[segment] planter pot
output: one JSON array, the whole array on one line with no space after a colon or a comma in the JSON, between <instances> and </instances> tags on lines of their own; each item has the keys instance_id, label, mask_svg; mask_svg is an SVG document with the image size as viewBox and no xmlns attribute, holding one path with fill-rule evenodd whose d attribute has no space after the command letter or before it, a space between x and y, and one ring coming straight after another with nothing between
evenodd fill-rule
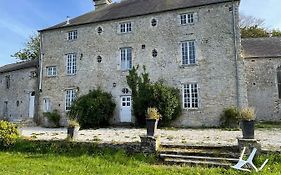
<instances>
[{"instance_id":1,"label":"planter pot","mask_svg":"<svg viewBox=\"0 0 281 175\"><path fill-rule=\"evenodd\" d=\"M241 122L241 127L243 135L243 139L254 139L254 132L255 126L254 128L255 122L254 120L249 121L243 120Z\"/></svg>"},{"instance_id":2,"label":"planter pot","mask_svg":"<svg viewBox=\"0 0 281 175\"><path fill-rule=\"evenodd\" d=\"M76 139L78 137L79 127L68 127L67 130L67 136L72 139Z\"/></svg>"},{"instance_id":3,"label":"planter pot","mask_svg":"<svg viewBox=\"0 0 281 175\"><path fill-rule=\"evenodd\" d=\"M157 130L158 120L156 119L146 119L147 132L147 136L154 136L155 134L156 128Z\"/></svg>"}]
</instances>

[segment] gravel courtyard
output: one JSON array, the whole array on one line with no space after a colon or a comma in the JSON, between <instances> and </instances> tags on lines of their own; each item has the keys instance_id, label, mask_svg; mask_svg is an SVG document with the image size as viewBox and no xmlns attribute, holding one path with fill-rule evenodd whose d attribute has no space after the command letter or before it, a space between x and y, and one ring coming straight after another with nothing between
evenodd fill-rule
<instances>
[{"instance_id":1,"label":"gravel courtyard","mask_svg":"<svg viewBox=\"0 0 281 175\"><path fill-rule=\"evenodd\" d=\"M161 129L163 130L158 130L157 134L161 136L161 143L168 144L177 144L200 145L237 145L237 137L241 137L242 134L241 131L228 131L217 129L181 129L165 130ZM105 129L87 130L83 130L79 131L78 141L85 142L112 143L139 142L140 142L139 136L146 134L146 129L120 128L107 128ZM28 128L20 128L21 135L28 138L36 140L59 140L67 138L66 128L56 128L56 129L36 127L30 127ZM277 150L281 151L281 129L256 129L255 133L255 137L259 140L262 146L262 149L271 150Z\"/></svg>"}]
</instances>

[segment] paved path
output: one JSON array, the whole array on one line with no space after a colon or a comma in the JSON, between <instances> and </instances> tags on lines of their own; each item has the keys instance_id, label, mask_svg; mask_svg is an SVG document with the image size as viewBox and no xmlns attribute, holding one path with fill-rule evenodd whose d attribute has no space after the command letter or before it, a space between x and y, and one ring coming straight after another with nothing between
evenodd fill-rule
<instances>
[{"instance_id":1,"label":"paved path","mask_svg":"<svg viewBox=\"0 0 281 175\"><path fill-rule=\"evenodd\" d=\"M176 129L174 130L158 130L158 133L161 137L161 143L174 144L206 145L237 145L237 137L241 137L241 131L226 131L218 129ZM89 142L110 143L138 142L140 142L139 136L146 133L145 129L114 128L113 128L106 129L88 130L83 130L79 131L79 135L77 141ZM31 138L37 140L58 140L66 138L66 128L58 128L54 129L37 127L33 127L29 128L21 128L21 133L23 136ZM257 129L255 132L255 136L261 143L263 149L273 150L277 150L281 151L281 129Z\"/></svg>"}]
</instances>

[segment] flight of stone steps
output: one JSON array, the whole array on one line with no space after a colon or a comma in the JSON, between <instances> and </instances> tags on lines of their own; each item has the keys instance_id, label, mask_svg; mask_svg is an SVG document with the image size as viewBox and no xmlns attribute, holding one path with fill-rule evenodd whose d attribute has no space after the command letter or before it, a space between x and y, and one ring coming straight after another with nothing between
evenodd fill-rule
<instances>
[{"instance_id":1,"label":"flight of stone steps","mask_svg":"<svg viewBox=\"0 0 281 175\"><path fill-rule=\"evenodd\" d=\"M33 127L37 126L35 122L34 123L33 119L14 119L9 122L16 124L18 127L22 128L23 127Z\"/></svg>"},{"instance_id":2,"label":"flight of stone steps","mask_svg":"<svg viewBox=\"0 0 281 175\"><path fill-rule=\"evenodd\" d=\"M160 158L164 161L165 164L178 165L198 165L212 167L224 167L226 168L236 164L238 161L240 154L237 146L199 146L177 145L161 145L161 150L160 148L159 154Z\"/></svg>"}]
</instances>

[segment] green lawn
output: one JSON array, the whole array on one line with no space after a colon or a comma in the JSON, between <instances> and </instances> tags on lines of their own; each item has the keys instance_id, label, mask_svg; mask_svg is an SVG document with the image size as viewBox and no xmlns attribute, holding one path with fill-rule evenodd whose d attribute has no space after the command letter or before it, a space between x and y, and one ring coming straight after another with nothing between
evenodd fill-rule
<instances>
[{"instance_id":1,"label":"green lawn","mask_svg":"<svg viewBox=\"0 0 281 175\"><path fill-rule=\"evenodd\" d=\"M167 174L174 175L199 175L222 174L227 174L232 175L237 174L250 174L248 173L243 173L230 169L214 168L192 167L166 166L157 160L155 156L146 156L142 154L127 155L124 151L108 149L102 149L98 148L93 145L89 146L69 143L43 143L45 144L37 143L33 143L24 141L9 149L0 151L0 174L7 175L19 174L20 175L35 175L48 174L52 175L55 174L61 175L65 174L69 175L74 174L80 175L81 174L96 174L101 175L105 174L120 175L145 174L150 175L163 175ZM266 167L264 171L258 174L281 175L281 155L271 155L269 156L265 156L270 158L270 162ZM259 166L265 157L263 155L257 162Z\"/></svg>"}]
</instances>

